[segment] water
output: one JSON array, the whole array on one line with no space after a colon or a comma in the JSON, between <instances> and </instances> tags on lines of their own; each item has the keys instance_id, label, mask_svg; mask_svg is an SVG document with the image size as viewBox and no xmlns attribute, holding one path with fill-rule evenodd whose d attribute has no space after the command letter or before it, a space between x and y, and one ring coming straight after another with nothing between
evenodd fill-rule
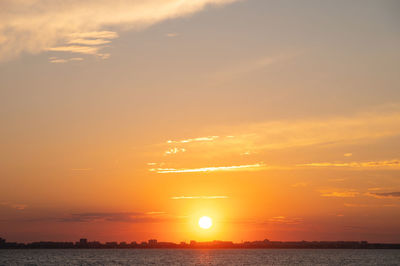
<instances>
[{"instance_id":1,"label":"water","mask_svg":"<svg viewBox=\"0 0 400 266\"><path fill-rule=\"evenodd\" d=\"M325 250L283 249L277 250L266 249L260 250L252 249L224 250L169 250L165 249L147 250L130 249L124 250L119 249L113 250L70 250L0 250L0 265L400 265L400 250Z\"/></svg>"}]
</instances>

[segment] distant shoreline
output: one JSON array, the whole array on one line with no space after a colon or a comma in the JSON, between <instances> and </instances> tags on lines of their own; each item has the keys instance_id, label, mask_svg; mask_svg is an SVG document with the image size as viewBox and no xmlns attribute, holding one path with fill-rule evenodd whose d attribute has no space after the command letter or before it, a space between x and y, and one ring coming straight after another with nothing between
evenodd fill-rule
<instances>
[{"instance_id":1,"label":"distant shoreline","mask_svg":"<svg viewBox=\"0 0 400 266\"><path fill-rule=\"evenodd\" d=\"M140 243L134 242L129 243L123 242L109 242L103 243L96 241L88 241L87 239L83 238L76 242L58 242L44 241L28 243L6 242L5 239L0 238L0 249L179 249L183 250L198 249L400 249L400 243L369 243L366 241L291 241L284 242L280 241L270 241L266 239L262 241L249 241L241 243L234 243L230 241L216 241L204 242L190 241L190 243L182 242L178 244L171 242L159 242L155 239Z\"/></svg>"}]
</instances>

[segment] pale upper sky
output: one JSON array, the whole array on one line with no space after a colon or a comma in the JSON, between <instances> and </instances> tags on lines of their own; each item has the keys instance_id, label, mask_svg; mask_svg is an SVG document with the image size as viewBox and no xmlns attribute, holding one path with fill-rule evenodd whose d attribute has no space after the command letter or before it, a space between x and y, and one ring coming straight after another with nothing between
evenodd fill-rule
<instances>
[{"instance_id":1,"label":"pale upper sky","mask_svg":"<svg viewBox=\"0 0 400 266\"><path fill-rule=\"evenodd\" d=\"M398 1L328 1L204 0L198 1L156 0L83 1L73 0L6 0L0 2L0 177L0 236L17 241L50 240L73 240L80 237L102 240L145 240L149 238L171 241L222 239L238 241L269 238L279 240L339 240L400 241L400 154L400 5ZM192 224L200 214L212 216L216 223L212 230L204 232Z\"/></svg>"}]
</instances>

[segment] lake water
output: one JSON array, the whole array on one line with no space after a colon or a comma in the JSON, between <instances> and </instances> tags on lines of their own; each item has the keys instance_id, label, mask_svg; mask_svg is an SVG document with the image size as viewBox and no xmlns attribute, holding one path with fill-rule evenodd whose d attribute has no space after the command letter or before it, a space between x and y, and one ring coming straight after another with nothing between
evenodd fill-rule
<instances>
[{"instance_id":1,"label":"lake water","mask_svg":"<svg viewBox=\"0 0 400 266\"><path fill-rule=\"evenodd\" d=\"M272 249L204 250L171 250L161 249L145 250L131 249L123 250L119 249L111 250L87 250L80 249L76 250L0 250L0 265L400 265L400 250L320 250Z\"/></svg>"}]
</instances>

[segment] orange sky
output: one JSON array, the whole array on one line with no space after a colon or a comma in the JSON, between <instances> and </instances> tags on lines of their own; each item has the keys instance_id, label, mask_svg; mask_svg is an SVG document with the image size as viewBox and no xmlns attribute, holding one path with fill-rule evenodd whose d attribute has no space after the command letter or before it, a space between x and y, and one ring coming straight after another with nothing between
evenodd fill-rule
<instances>
[{"instance_id":1,"label":"orange sky","mask_svg":"<svg viewBox=\"0 0 400 266\"><path fill-rule=\"evenodd\" d=\"M74 241L82 237L103 241L141 241L155 238L161 241L220 240L337 240L362 240L400 243L400 57L399 4L395 1L321 1L207 0L196 1L158 0L121 0L110 5L109 1L56 0L7 0L0 3L0 148L0 236L11 241L62 240ZM207 230L199 228L198 219L205 215L213 218L213 226Z\"/></svg>"}]
</instances>

